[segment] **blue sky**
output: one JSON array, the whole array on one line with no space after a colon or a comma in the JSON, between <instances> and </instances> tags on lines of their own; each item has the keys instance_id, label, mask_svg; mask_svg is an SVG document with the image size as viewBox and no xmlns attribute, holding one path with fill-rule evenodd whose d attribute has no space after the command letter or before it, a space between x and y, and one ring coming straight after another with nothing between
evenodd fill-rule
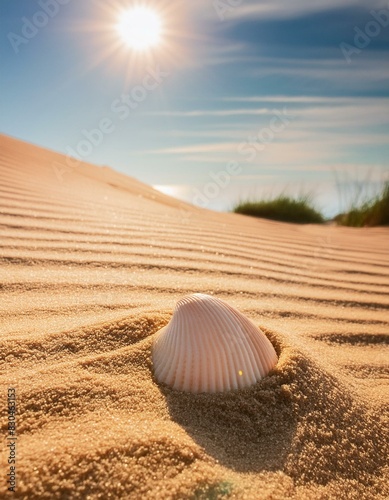
<instances>
[{"instance_id":1,"label":"blue sky","mask_svg":"<svg viewBox=\"0 0 389 500\"><path fill-rule=\"evenodd\" d=\"M336 182L354 182L369 179L371 189L380 181L389 177L389 2L352 0L272 0L195 0L143 0L161 13L164 25L163 40L159 47L140 55L122 44L115 28L120 11L134 5L133 1L71 0L2 0L0 8L0 63L0 132L101 165L107 165L185 200L219 210L229 209L238 199L284 192L313 191L320 207L329 215L339 210ZM51 16L42 14L45 5ZM104 132L91 134L98 127Z\"/></svg>"}]
</instances>

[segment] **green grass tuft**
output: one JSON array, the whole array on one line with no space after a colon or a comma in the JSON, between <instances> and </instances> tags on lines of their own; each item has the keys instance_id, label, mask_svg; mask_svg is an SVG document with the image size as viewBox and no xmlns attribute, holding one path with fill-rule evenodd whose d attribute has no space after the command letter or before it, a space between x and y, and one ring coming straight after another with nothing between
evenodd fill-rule
<instances>
[{"instance_id":1,"label":"green grass tuft","mask_svg":"<svg viewBox=\"0 0 389 500\"><path fill-rule=\"evenodd\" d=\"M241 202L233 208L233 212L246 215L274 220L279 221L296 223L300 224L315 223L323 223L325 220L322 214L315 209L310 196L304 195L297 198L293 198L285 195L281 195L270 200L254 201L245 201Z\"/></svg>"},{"instance_id":2,"label":"green grass tuft","mask_svg":"<svg viewBox=\"0 0 389 500\"><path fill-rule=\"evenodd\" d=\"M354 227L377 226L389 225L389 182L386 182L383 186L381 191L378 195L371 199L358 204L357 203L352 206L347 213L341 214L335 217L336 222L341 225Z\"/></svg>"}]
</instances>

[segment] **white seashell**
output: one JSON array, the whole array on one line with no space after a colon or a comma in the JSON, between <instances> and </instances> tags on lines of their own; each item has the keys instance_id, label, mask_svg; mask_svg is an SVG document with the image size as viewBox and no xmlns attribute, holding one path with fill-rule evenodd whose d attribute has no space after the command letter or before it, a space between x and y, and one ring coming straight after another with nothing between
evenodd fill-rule
<instances>
[{"instance_id":1,"label":"white seashell","mask_svg":"<svg viewBox=\"0 0 389 500\"><path fill-rule=\"evenodd\" d=\"M210 393L227 391L247 387L255 383L268 374L278 361L277 355L271 343L261 330L237 310L221 300L204 294L195 294L183 298L177 304L172 318L168 325L159 331L154 342L152 354L155 377L158 381L178 390L195 393L206 392Z\"/></svg>"}]
</instances>

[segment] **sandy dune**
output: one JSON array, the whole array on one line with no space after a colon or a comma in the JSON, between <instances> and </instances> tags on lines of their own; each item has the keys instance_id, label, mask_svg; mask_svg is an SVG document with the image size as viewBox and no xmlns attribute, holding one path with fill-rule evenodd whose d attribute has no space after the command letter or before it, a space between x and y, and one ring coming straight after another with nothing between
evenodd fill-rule
<instances>
[{"instance_id":1,"label":"sandy dune","mask_svg":"<svg viewBox=\"0 0 389 500\"><path fill-rule=\"evenodd\" d=\"M17 389L17 486L14 498L38 499L117 498L151 499L218 498L255 499L389 499L388 477L385 471L389 384L388 354L389 332L389 228L365 229L291 225L201 210L172 199L110 169L86 164L68 168L64 156L0 135L0 377L3 410L2 435L7 436L7 387ZM153 379L150 352L154 333L168 322L177 299L193 291L214 294L241 310L265 331L280 354L279 364L269 377L247 390L219 395L187 395L158 386ZM1 498L6 497L7 453L0 455Z\"/></svg>"}]
</instances>

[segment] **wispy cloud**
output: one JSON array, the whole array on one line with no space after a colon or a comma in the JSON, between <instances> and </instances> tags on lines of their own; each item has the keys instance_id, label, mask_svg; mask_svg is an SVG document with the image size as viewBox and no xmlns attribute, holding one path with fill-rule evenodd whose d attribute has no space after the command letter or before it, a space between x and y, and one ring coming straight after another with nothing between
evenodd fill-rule
<instances>
[{"instance_id":1,"label":"wispy cloud","mask_svg":"<svg viewBox=\"0 0 389 500\"><path fill-rule=\"evenodd\" d=\"M240 143L228 142L224 142L220 143L206 143L190 145L179 147L165 148L153 150L146 151L143 153L154 154L161 154L176 155L198 153L202 154L213 153L218 153L229 152L234 153L237 149Z\"/></svg>"},{"instance_id":2,"label":"wispy cloud","mask_svg":"<svg viewBox=\"0 0 389 500\"><path fill-rule=\"evenodd\" d=\"M149 116L157 116L180 117L226 117L251 115L255 116L262 115L269 115L274 112L270 109L264 108L252 109L243 108L239 109L212 110L211 109L205 110L179 111L148 112L150 113L144 113Z\"/></svg>"},{"instance_id":3,"label":"wispy cloud","mask_svg":"<svg viewBox=\"0 0 389 500\"><path fill-rule=\"evenodd\" d=\"M254 67L248 67L246 71L248 76L252 77L261 78L272 76L275 77L292 77L297 78L307 86L306 79L308 78L317 82L322 92L324 84L332 84L332 92L341 90L349 93L368 89L373 90L375 87L384 88L384 84L389 78L389 65L386 63L387 59L387 53L377 52L370 51L369 56L362 59L356 60L354 64L348 65L341 55L340 50L336 57L332 57L334 54L329 53L327 59L319 59L315 60L309 59L267 58L263 58L261 62Z\"/></svg>"},{"instance_id":4,"label":"wispy cloud","mask_svg":"<svg viewBox=\"0 0 389 500\"><path fill-rule=\"evenodd\" d=\"M224 102L259 103L274 103L288 115L304 120L315 121L315 125L347 126L353 128L360 126L389 124L388 108L389 104L389 97L337 97L303 96L236 96L220 99ZM273 107L259 108L247 107L236 109L211 109L195 110L151 112L146 114L150 116L159 116L185 118L208 117L226 117L263 116L265 126L267 117L274 115L275 111ZM222 121L219 129L203 129L194 131L192 136L220 136L236 134L241 128L241 124L233 122L230 124L234 131L227 131ZM177 136L191 136L192 132L186 128L184 132L177 130ZM282 103L286 106L278 106Z\"/></svg>"},{"instance_id":5,"label":"wispy cloud","mask_svg":"<svg viewBox=\"0 0 389 500\"><path fill-rule=\"evenodd\" d=\"M231 21L246 19L250 20L255 19L293 18L314 13L317 13L329 10L345 8L366 8L366 0L342 0L342 3L337 0L317 0L313 1L301 0L293 0L293 2L289 0L243 0L240 5L230 9L227 19ZM387 7L387 1L383 0L369 0L368 8L370 9ZM198 3L198 8L207 9L210 0L200 0Z\"/></svg>"},{"instance_id":6,"label":"wispy cloud","mask_svg":"<svg viewBox=\"0 0 389 500\"><path fill-rule=\"evenodd\" d=\"M225 97L220 100L227 102L234 102L257 103L257 102L266 103L272 102L276 103L308 104L315 103L320 104L346 105L353 103L364 101L365 102L373 102L377 100L377 97L367 98L346 97L340 96L331 97L329 96L293 96L279 95L277 96L245 96ZM385 100L389 105L389 97L387 98L378 98L381 100Z\"/></svg>"},{"instance_id":7,"label":"wispy cloud","mask_svg":"<svg viewBox=\"0 0 389 500\"><path fill-rule=\"evenodd\" d=\"M218 165L234 160L240 161L249 168L257 168L294 169L298 171L309 171L324 172L329 170L332 164L340 164L341 159L357 158L360 151L375 149L374 157L379 165L389 168L387 157L384 152L387 145L388 108L389 98L371 98L291 96L265 96L241 97L229 97L227 101L257 102L258 101L284 103L289 111L294 117L293 124L275 137L273 141L263 147L258 142L258 152L253 160L249 162L247 157L240 154L242 144L253 140L262 127L266 127L266 118L262 119L260 124L239 123L235 130L225 130L220 119L220 130L212 129L208 135L206 127L200 132L194 129L192 137L187 128L185 136L180 136L180 140L186 143L142 152L153 155L162 155L183 163L192 163Z\"/></svg>"}]
</instances>

